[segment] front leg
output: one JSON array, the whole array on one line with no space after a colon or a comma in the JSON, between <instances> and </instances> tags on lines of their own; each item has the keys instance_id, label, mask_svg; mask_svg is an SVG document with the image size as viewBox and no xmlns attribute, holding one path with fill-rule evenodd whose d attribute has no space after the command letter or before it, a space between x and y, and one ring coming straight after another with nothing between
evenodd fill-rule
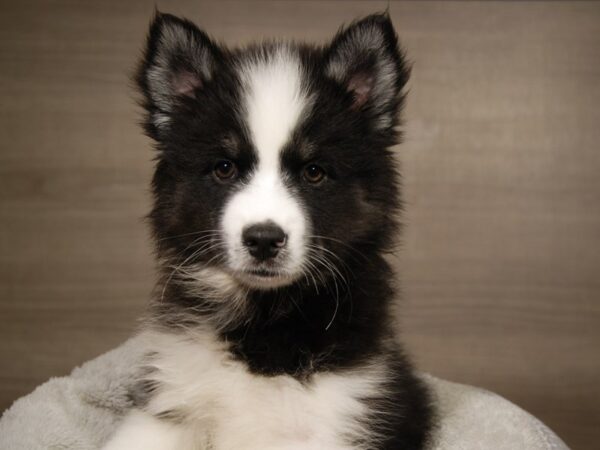
<instances>
[{"instance_id":1,"label":"front leg","mask_svg":"<svg viewBox=\"0 0 600 450\"><path fill-rule=\"evenodd\" d=\"M202 436L198 436L192 428L159 419L145 412L138 410L133 410L124 420L115 433L102 448L102 450L204 450L208 447Z\"/></svg>"}]
</instances>

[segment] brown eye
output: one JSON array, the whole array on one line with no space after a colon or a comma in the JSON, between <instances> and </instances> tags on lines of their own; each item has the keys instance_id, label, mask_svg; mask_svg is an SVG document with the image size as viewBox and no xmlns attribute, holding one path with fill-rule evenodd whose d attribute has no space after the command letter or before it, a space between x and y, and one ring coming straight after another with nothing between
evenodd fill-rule
<instances>
[{"instance_id":1,"label":"brown eye","mask_svg":"<svg viewBox=\"0 0 600 450\"><path fill-rule=\"evenodd\" d=\"M306 180L310 183L316 184L323 180L326 174L324 169L316 164L308 164L304 169L303 175Z\"/></svg>"},{"instance_id":2,"label":"brown eye","mask_svg":"<svg viewBox=\"0 0 600 450\"><path fill-rule=\"evenodd\" d=\"M232 161L227 160L223 160L218 162L215 166L213 170L216 177L221 180L227 180L232 178L237 175L237 169L235 165Z\"/></svg>"}]
</instances>

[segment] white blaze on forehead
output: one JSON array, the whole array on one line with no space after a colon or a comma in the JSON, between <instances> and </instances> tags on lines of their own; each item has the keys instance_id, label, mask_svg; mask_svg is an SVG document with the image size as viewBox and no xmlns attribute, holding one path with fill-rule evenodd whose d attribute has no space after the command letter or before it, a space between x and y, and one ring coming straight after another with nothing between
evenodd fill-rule
<instances>
[{"instance_id":1,"label":"white blaze on forehead","mask_svg":"<svg viewBox=\"0 0 600 450\"><path fill-rule=\"evenodd\" d=\"M298 57L286 47L281 47L272 55L265 59L252 60L243 67L243 77L246 84L246 119L253 143L259 157L260 166L268 165L273 166L278 163L280 151L289 138L299 119L308 101L302 86L302 71Z\"/></svg>"},{"instance_id":2,"label":"white blaze on forehead","mask_svg":"<svg viewBox=\"0 0 600 450\"><path fill-rule=\"evenodd\" d=\"M281 46L269 55L247 61L240 67L244 88L244 105L245 120L258 160L248 184L230 199L225 209L222 224L227 243L230 266L236 270L243 270L253 263L242 244L242 231L249 226L270 220L281 227L287 236L287 245L283 252L286 256L281 268L285 272L295 272L299 270L306 252L304 245L307 227L307 220L298 201L285 185L280 160L281 151L290 138L309 102L306 92L302 85L302 69L298 57L289 47Z\"/></svg>"}]
</instances>

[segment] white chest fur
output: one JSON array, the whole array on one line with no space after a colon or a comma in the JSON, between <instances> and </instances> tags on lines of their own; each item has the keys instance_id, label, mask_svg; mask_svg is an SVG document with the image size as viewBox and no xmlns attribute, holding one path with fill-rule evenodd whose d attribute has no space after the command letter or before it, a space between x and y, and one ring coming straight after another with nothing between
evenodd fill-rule
<instances>
[{"instance_id":1,"label":"white chest fur","mask_svg":"<svg viewBox=\"0 0 600 450\"><path fill-rule=\"evenodd\" d=\"M178 434L173 450L201 449L208 448L217 450L250 449L357 449L349 444L354 438L364 438L368 432L364 427L367 406L360 400L381 394L380 389L386 377L383 364L371 364L360 369L336 373L319 373L305 384L287 375L268 377L251 374L242 363L232 360L225 348L207 334L180 336L153 333L147 335L149 348L157 354L152 364L156 369L151 378L161 385L147 406L148 420L154 420L150 416L173 410L181 421L176 425L168 424L164 430ZM146 428L138 416L136 427ZM161 450L171 450L162 443ZM154 440L158 442L163 436L157 436Z\"/></svg>"}]
</instances>

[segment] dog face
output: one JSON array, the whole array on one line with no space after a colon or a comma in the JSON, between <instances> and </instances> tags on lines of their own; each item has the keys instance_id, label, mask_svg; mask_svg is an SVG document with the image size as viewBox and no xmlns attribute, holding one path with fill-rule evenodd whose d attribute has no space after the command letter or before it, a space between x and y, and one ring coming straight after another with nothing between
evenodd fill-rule
<instances>
[{"instance_id":1,"label":"dog face","mask_svg":"<svg viewBox=\"0 0 600 450\"><path fill-rule=\"evenodd\" d=\"M212 283L225 290L235 286L266 291L305 281L316 286L338 273L354 252L380 251L391 239L398 200L395 167L389 148L396 140L397 111L402 102L401 90L408 78L408 70L400 52L393 26L386 15L372 15L340 31L330 44L320 48L274 42L232 50L218 45L190 22L159 13L151 26L147 46L137 78L146 111L145 128L156 143L159 157L153 182L154 204L151 219L161 262L193 284Z\"/></svg>"}]
</instances>

